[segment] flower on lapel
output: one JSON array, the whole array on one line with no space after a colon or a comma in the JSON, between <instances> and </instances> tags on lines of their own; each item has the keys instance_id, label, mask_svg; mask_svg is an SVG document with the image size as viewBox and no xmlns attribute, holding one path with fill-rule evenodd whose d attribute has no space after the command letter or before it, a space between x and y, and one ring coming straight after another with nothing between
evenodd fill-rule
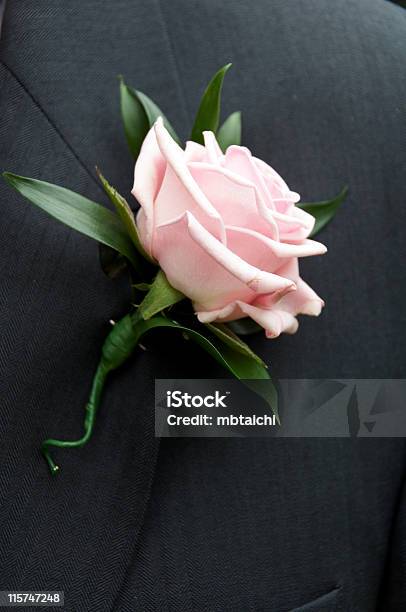
<instances>
[{"instance_id":1,"label":"flower on lapel","mask_svg":"<svg viewBox=\"0 0 406 612\"><path fill-rule=\"evenodd\" d=\"M299 197L272 168L241 146L241 114L235 111L219 126L223 79L231 64L227 64L214 75L203 94L189 139L183 149L174 129L157 105L147 95L120 82L121 111L129 149L136 160L132 193L141 205L136 217L126 200L98 173L103 188L114 207L114 211L68 189L46 182L6 172L4 176L7 182L35 205L64 224L99 242L102 269L111 278L127 269L133 297L128 314L114 324L103 343L85 411L83 437L73 441L50 438L42 443L41 449L53 475L59 470L50 453L50 448L79 448L90 440L107 376L129 359L143 336L152 329L163 328L177 332L203 349L223 367L266 401L278 420L277 397L267 366L239 336L264 328L267 336L273 338L283 332L296 333L298 314L319 315L324 303L299 275L299 258L325 253L325 245L310 239L331 220L346 195L346 188L332 200L299 205Z\"/></svg>"}]
</instances>

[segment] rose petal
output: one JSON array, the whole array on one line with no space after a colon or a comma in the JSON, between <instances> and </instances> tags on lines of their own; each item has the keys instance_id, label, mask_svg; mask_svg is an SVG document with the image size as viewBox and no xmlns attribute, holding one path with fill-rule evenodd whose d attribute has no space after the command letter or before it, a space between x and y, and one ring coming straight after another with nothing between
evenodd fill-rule
<instances>
[{"instance_id":1,"label":"rose petal","mask_svg":"<svg viewBox=\"0 0 406 612\"><path fill-rule=\"evenodd\" d=\"M222 307L226 304L237 299L252 301L257 294L294 290L295 286L293 282L282 277L256 268L239 257L218 240L199 223L191 213L186 212L179 218L156 228L155 253L171 284L205 309L209 310Z\"/></svg>"},{"instance_id":2,"label":"rose petal","mask_svg":"<svg viewBox=\"0 0 406 612\"><path fill-rule=\"evenodd\" d=\"M175 172L172 167L168 163L161 188L155 200L155 220L154 218L155 227L166 223L178 218L187 211L191 212L206 229L221 241L225 241L225 230L224 225L219 215L215 218L212 214L207 214L207 210L202 208L199 203L184 186ZM153 251L156 247L153 243Z\"/></svg>"},{"instance_id":3,"label":"rose petal","mask_svg":"<svg viewBox=\"0 0 406 612\"><path fill-rule=\"evenodd\" d=\"M244 316L239 306L237 300L228 304L222 308L208 311L201 311L196 304L196 314L200 322L205 324L210 323L216 321L230 321L235 320Z\"/></svg>"},{"instance_id":4,"label":"rose petal","mask_svg":"<svg viewBox=\"0 0 406 612\"><path fill-rule=\"evenodd\" d=\"M261 199L255 185L248 180L222 167L202 162L191 162L188 166L193 177L207 197L220 214L225 224L234 225L237 219L240 225L267 235L278 240L278 227L269 210Z\"/></svg>"},{"instance_id":5,"label":"rose petal","mask_svg":"<svg viewBox=\"0 0 406 612\"><path fill-rule=\"evenodd\" d=\"M281 240L299 241L303 240L309 236L314 226L315 221L313 217L301 209L293 205L300 200L300 195L290 190L286 183L278 173L266 163L259 159L253 157L255 165L261 173L264 179L269 194L272 199L274 208L273 217L278 223Z\"/></svg>"},{"instance_id":6,"label":"rose petal","mask_svg":"<svg viewBox=\"0 0 406 612\"><path fill-rule=\"evenodd\" d=\"M236 174L243 176L255 185L264 204L269 208L274 208L273 202L262 175L254 161L250 151L246 147L242 147L235 145L231 145L226 152L224 166Z\"/></svg>"},{"instance_id":7,"label":"rose petal","mask_svg":"<svg viewBox=\"0 0 406 612\"><path fill-rule=\"evenodd\" d=\"M261 308L248 304L240 303L239 305L242 311L265 329L266 336L270 338L276 338L282 333L295 334L298 328L298 320L290 313L280 309L272 309L270 310Z\"/></svg>"},{"instance_id":8,"label":"rose petal","mask_svg":"<svg viewBox=\"0 0 406 612\"><path fill-rule=\"evenodd\" d=\"M223 154L221 149L219 146L215 136L213 132L209 131L204 131L203 134L204 141L207 154L207 159L210 163L217 164L223 158Z\"/></svg>"},{"instance_id":9,"label":"rose petal","mask_svg":"<svg viewBox=\"0 0 406 612\"><path fill-rule=\"evenodd\" d=\"M150 230L148 226L148 219L146 214L144 208L140 207L136 215L136 223L140 240L145 250L153 257L152 252L152 233L150 234Z\"/></svg>"},{"instance_id":10,"label":"rose petal","mask_svg":"<svg viewBox=\"0 0 406 612\"><path fill-rule=\"evenodd\" d=\"M256 160L246 148L233 145L226 150L224 167L248 179L255 185L262 203L268 209L265 215L267 218L271 217L278 226L279 233L279 237L282 241L286 237L291 241L299 241L308 237L312 230L314 225L314 218L303 211L293 205L293 201L297 199L297 194L293 194L284 182L275 171L268 167L268 175L274 174L276 182L280 188L278 194L278 201L274 201L272 193L267 184ZM287 199L283 199L285 195Z\"/></svg>"},{"instance_id":11,"label":"rose petal","mask_svg":"<svg viewBox=\"0 0 406 612\"><path fill-rule=\"evenodd\" d=\"M286 258L303 257L324 254L327 250L323 244L319 242L311 240L306 240L298 244L283 243L269 238L258 232L245 228L230 226L226 225L227 245L230 249L246 261L264 270L275 273L280 267L286 263Z\"/></svg>"},{"instance_id":12,"label":"rose petal","mask_svg":"<svg viewBox=\"0 0 406 612\"><path fill-rule=\"evenodd\" d=\"M274 309L274 310L260 308L239 300L225 305L223 308L209 311L197 311L198 320L203 323L210 323L216 321L221 321L225 322L235 320L247 316L251 318L265 329L267 337L274 338L278 336L283 332L292 334L296 332L298 328L298 321L293 315L286 311Z\"/></svg>"},{"instance_id":13,"label":"rose petal","mask_svg":"<svg viewBox=\"0 0 406 612\"><path fill-rule=\"evenodd\" d=\"M199 161L206 161L207 156L205 147L202 145L193 141L187 141L185 149L185 156L186 162Z\"/></svg>"},{"instance_id":14,"label":"rose petal","mask_svg":"<svg viewBox=\"0 0 406 612\"><path fill-rule=\"evenodd\" d=\"M249 316L265 329L267 337L275 338L281 333L296 333L298 326L297 315L302 314L318 316L324 305L323 301L299 276L298 259L289 259L277 272L294 280L297 286L297 290L282 295L275 292L264 295L257 296L255 300L235 300L218 309L208 310L203 310L196 305L197 313L199 320L204 323L216 321L230 321L238 319L244 316Z\"/></svg>"},{"instance_id":15,"label":"rose petal","mask_svg":"<svg viewBox=\"0 0 406 612\"><path fill-rule=\"evenodd\" d=\"M272 300L272 296L260 296L255 300L254 304L265 308L274 307L290 313L294 315L303 314L313 316L319 316L324 305L324 302L317 294L299 275L299 268L297 260L290 260L277 271L295 282L297 289L294 293L282 296L276 303Z\"/></svg>"},{"instance_id":16,"label":"rose petal","mask_svg":"<svg viewBox=\"0 0 406 612\"><path fill-rule=\"evenodd\" d=\"M255 293L265 293L282 289L294 289L294 283L288 281L284 278L259 269L239 257L208 233L191 215L187 213L189 231L194 240L221 265L228 270L235 276L250 287Z\"/></svg>"},{"instance_id":17,"label":"rose petal","mask_svg":"<svg viewBox=\"0 0 406 612\"><path fill-rule=\"evenodd\" d=\"M295 206L292 206L287 216L277 213L273 213L278 222L278 226L280 231L280 239L283 240L295 242L299 242L305 240L311 233L315 224L315 218L305 211Z\"/></svg>"},{"instance_id":18,"label":"rose petal","mask_svg":"<svg viewBox=\"0 0 406 612\"><path fill-rule=\"evenodd\" d=\"M156 199L156 213L158 221L154 225L160 224L169 220L176 218L180 211L192 210L201 223L212 233L221 240L225 242L225 232L223 222L220 215L207 198L194 179L187 165L184 152L172 138L164 126L162 118L158 118L155 124L155 131L159 148L167 163L167 168L161 189Z\"/></svg>"},{"instance_id":19,"label":"rose petal","mask_svg":"<svg viewBox=\"0 0 406 612\"><path fill-rule=\"evenodd\" d=\"M144 229L140 233L141 239L145 248L151 254L154 212L154 201L162 183L166 166L166 162L158 146L154 128L151 128L143 142L134 170L134 183L132 191L133 196L137 199L143 210L145 215Z\"/></svg>"},{"instance_id":20,"label":"rose petal","mask_svg":"<svg viewBox=\"0 0 406 612\"><path fill-rule=\"evenodd\" d=\"M263 176L268 189L271 196L275 202L278 198L282 198L283 200L287 200L294 203L300 201L300 195L290 190L288 186L284 180L274 169L261 159L253 157L254 163Z\"/></svg>"}]
</instances>

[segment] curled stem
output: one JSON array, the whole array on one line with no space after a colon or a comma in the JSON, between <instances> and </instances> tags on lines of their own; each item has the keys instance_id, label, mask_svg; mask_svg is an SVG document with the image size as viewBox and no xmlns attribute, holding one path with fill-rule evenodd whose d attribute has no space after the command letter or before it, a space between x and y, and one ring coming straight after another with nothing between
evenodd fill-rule
<instances>
[{"instance_id":1,"label":"curled stem","mask_svg":"<svg viewBox=\"0 0 406 612\"><path fill-rule=\"evenodd\" d=\"M66 448L76 448L84 446L88 441L92 435L97 411L99 407L106 378L109 370L105 366L102 359L97 369L93 382L92 388L89 399L85 409L84 430L84 435L78 440L72 441L53 439L48 439L43 442L41 446L41 451L48 464L52 474L56 474L60 467L55 463L49 451L49 447Z\"/></svg>"},{"instance_id":2,"label":"curled stem","mask_svg":"<svg viewBox=\"0 0 406 612\"><path fill-rule=\"evenodd\" d=\"M130 357L138 342L140 334L136 330L134 326L136 320L135 316L127 315L115 324L104 342L101 353L101 358L95 374L88 402L85 409L84 430L84 434L80 439L72 441L53 439L51 438L44 441L41 446L41 451L50 468L51 474L55 475L59 471L59 467L54 461L50 453L50 447L65 448L76 448L84 446L90 438L93 432L95 422L96 414L101 402L104 387L108 373L121 365Z\"/></svg>"}]
</instances>

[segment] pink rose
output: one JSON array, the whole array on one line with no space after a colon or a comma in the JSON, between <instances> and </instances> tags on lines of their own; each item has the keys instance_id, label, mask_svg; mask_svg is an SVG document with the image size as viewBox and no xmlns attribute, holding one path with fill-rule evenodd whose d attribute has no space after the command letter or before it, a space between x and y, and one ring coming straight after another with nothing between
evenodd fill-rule
<instances>
[{"instance_id":1,"label":"pink rose","mask_svg":"<svg viewBox=\"0 0 406 612\"><path fill-rule=\"evenodd\" d=\"M229 321L249 316L264 328L268 337L277 337L281 332L294 333L298 329L297 314L319 315L324 304L318 296L299 276L298 258L326 253L325 245L308 238L314 225L314 218L296 206L300 195L291 191L281 177L266 163L252 156L247 147L231 146L223 154L212 132L204 132L204 146L189 141L184 151L176 144L163 125L159 118L146 137L135 167L133 194L142 206L136 218L141 240L146 250L158 262L172 285L191 299L199 320L204 323L215 321Z\"/></svg>"}]
</instances>

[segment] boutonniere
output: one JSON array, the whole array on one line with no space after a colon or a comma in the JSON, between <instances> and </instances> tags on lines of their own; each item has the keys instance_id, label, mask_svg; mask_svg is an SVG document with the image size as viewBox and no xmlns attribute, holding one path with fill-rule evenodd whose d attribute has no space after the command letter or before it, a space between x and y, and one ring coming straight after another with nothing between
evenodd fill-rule
<instances>
[{"instance_id":1,"label":"boutonniere","mask_svg":"<svg viewBox=\"0 0 406 612\"><path fill-rule=\"evenodd\" d=\"M230 65L226 65L215 74L203 94L189 140L183 145L165 115L150 98L120 81L121 109L127 141L135 160L134 181L131 193L140 206L136 215L124 197L97 171L102 185L113 206L112 210L60 186L6 172L4 176L7 182L35 205L66 225L99 242L110 275L127 266L134 298L125 317L114 323L104 342L85 411L83 438L73 441L46 439L40 448L53 474L59 470L50 453L51 448L77 448L87 443L92 434L106 379L110 373L128 360L145 334L153 328L167 328L198 344L234 376L249 385L266 400L277 416L277 396L266 365L240 337L262 328L269 339L284 333L296 333L298 326L297 314L319 316L324 302L299 275L299 258L324 254L327 247L311 238L330 221L346 195L346 188L332 200L308 204L299 203L299 195L290 189L280 175L264 161L257 158L241 143L241 113L232 113L219 128L221 94L224 77ZM256 387L255 380L268 381Z\"/></svg>"}]
</instances>

